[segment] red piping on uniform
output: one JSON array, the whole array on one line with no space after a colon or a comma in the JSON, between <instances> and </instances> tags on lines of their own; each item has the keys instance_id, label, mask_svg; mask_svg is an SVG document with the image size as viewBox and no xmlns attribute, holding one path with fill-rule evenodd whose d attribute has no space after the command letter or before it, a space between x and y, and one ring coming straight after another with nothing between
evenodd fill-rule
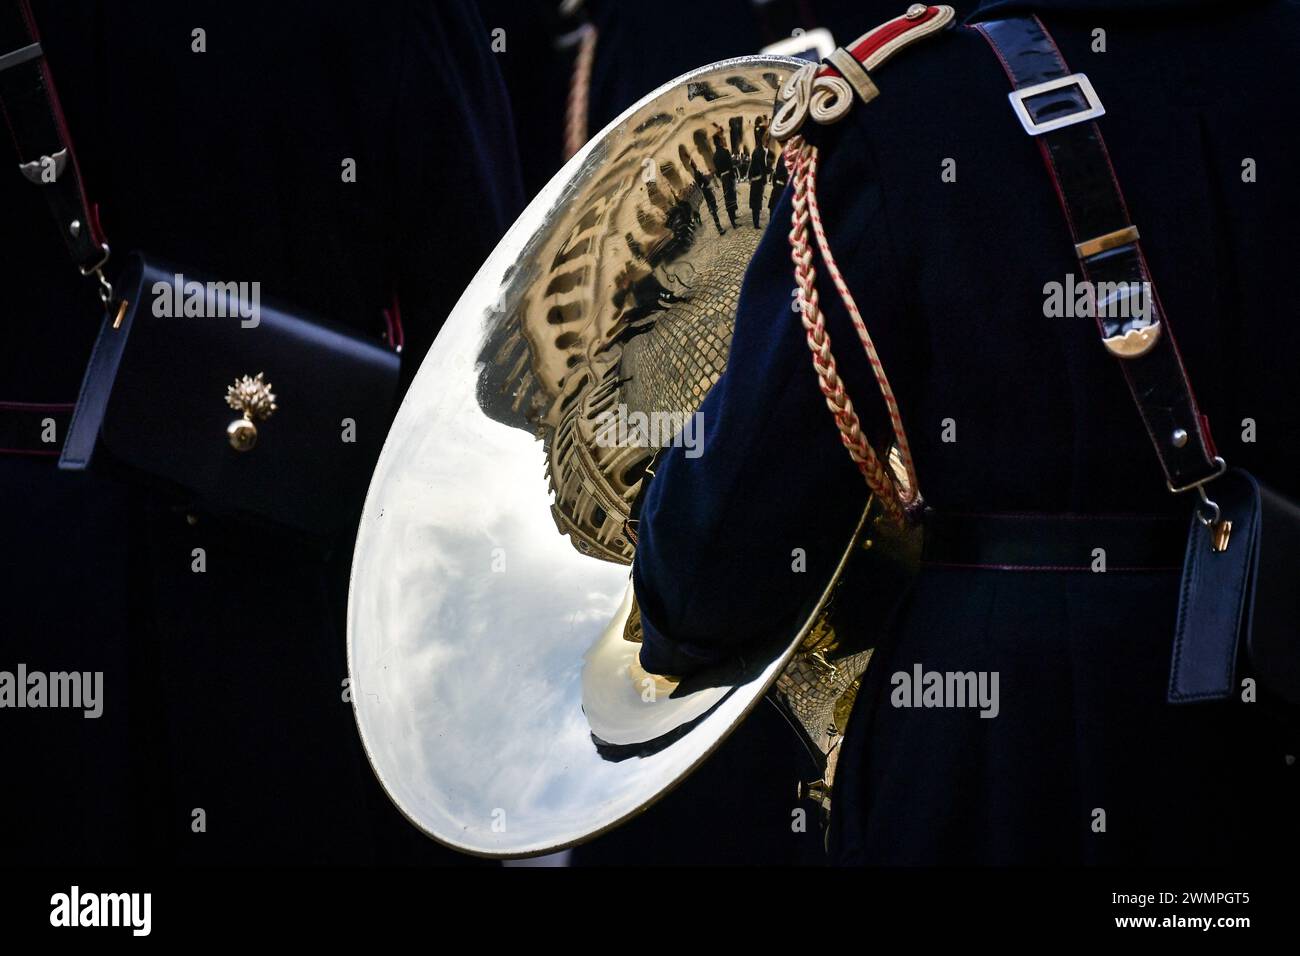
<instances>
[{"instance_id":1,"label":"red piping on uniform","mask_svg":"<svg viewBox=\"0 0 1300 956\"><path fill-rule=\"evenodd\" d=\"M74 410L74 403L41 403L19 402L0 401L0 411L35 412L69 412Z\"/></svg>"},{"instance_id":2,"label":"red piping on uniform","mask_svg":"<svg viewBox=\"0 0 1300 956\"><path fill-rule=\"evenodd\" d=\"M38 450L20 449L0 448L0 454L22 456L45 457L52 457L57 456L62 453L56 450Z\"/></svg>"},{"instance_id":3,"label":"red piping on uniform","mask_svg":"<svg viewBox=\"0 0 1300 956\"><path fill-rule=\"evenodd\" d=\"M398 294L394 290L389 308L382 310L387 329L387 336L390 347L395 351L401 351L404 345L404 330L402 322L400 300Z\"/></svg>"},{"instance_id":4,"label":"red piping on uniform","mask_svg":"<svg viewBox=\"0 0 1300 956\"><path fill-rule=\"evenodd\" d=\"M920 565L931 568L963 570L983 570L1013 572L1063 572L1068 573L1085 572L1094 573L1090 566L1022 565L992 564L979 564L927 561L923 559ZM1166 572L1179 570L1180 566L1133 566L1108 568L1109 572Z\"/></svg>"}]
</instances>

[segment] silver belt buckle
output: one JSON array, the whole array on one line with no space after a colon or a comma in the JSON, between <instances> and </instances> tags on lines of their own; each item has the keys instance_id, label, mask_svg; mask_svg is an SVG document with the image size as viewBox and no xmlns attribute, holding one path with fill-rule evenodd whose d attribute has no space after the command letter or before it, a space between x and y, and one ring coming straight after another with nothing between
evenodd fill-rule
<instances>
[{"instance_id":1,"label":"silver belt buckle","mask_svg":"<svg viewBox=\"0 0 1300 956\"><path fill-rule=\"evenodd\" d=\"M1074 73L1069 75L1015 90L1008 94L1013 109L1025 130L1032 137L1078 123L1092 120L1105 114L1105 110L1087 76L1082 73ZM1040 122L1034 120L1026 104L1026 99L1071 86L1078 86L1087 104L1084 109L1071 114Z\"/></svg>"}]
</instances>

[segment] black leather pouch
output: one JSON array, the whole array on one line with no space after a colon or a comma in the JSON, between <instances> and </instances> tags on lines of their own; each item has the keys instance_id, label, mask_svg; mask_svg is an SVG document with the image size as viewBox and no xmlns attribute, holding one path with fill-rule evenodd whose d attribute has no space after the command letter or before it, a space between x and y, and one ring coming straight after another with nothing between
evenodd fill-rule
<instances>
[{"instance_id":1,"label":"black leather pouch","mask_svg":"<svg viewBox=\"0 0 1300 956\"><path fill-rule=\"evenodd\" d=\"M399 359L394 352L349 330L260 301L260 290L248 283L211 283L187 271L134 255L115 285L126 306L106 320L93 349L59 463L61 469L113 468L175 491L196 505L222 515L270 523L316 536L327 536L341 529L358 511L391 418L397 388ZM246 394L256 394L258 374L274 395L275 409L263 420L227 403L228 388L247 375ZM257 434L255 444L241 452L233 444L250 436L250 423Z\"/></svg>"},{"instance_id":2,"label":"black leather pouch","mask_svg":"<svg viewBox=\"0 0 1300 956\"><path fill-rule=\"evenodd\" d=\"M1221 510L1221 516L1232 524L1226 550L1213 550L1214 531L1193 516L1184 566L1168 696L1172 704L1228 698L1236 691L1237 662L1244 645L1251 670L1265 689L1293 705L1300 702L1300 506L1261 484L1246 471L1235 468L1213 483L1213 495Z\"/></svg>"}]
</instances>

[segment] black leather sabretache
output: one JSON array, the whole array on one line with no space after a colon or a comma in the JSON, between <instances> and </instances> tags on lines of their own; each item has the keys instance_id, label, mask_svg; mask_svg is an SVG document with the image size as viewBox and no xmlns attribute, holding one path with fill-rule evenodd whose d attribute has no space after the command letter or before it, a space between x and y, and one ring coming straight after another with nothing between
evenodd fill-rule
<instances>
[{"instance_id":1,"label":"black leather sabretache","mask_svg":"<svg viewBox=\"0 0 1300 956\"><path fill-rule=\"evenodd\" d=\"M1235 468L1216 481L1213 490L1223 518L1232 522L1229 548L1216 552L1212 546L1212 530L1193 514L1186 548L1168 692L1170 702L1181 703L1228 698L1233 693L1241 634L1248 625L1260 539L1259 487L1250 475Z\"/></svg>"},{"instance_id":2,"label":"black leather sabretache","mask_svg":"<svg viewBox=\"0 0 1300 956\"><path fill-rule=\"evenodd\" d=\"M1214 498L1232 525L1229 548L1217 553L1211 546L1212 531L1194 517L1187 547L1168 696L1171 702L1180 703L1227 698L1236 692L1237 664L1243 638L1251 669L1265 688L1293 704L1300 704L1300 588L1296 587L1297 558L1300 554L1300 507L1268 488L1242 469L1233 469L1214 483Z\"/></svg>"},{"instance_id":3,"label":"black leather sabretache","mask_svg":"<svg viewBox=\"0 0 1300 956\"><path fill-rule=\"evenodd\" d=\"M134 255L116 285L128 306L117 329L111 316L105 321L91 356L59 464L62 469L81 470L104 459L151 477L215 512L264 520L313 534L328 534L339 529L359 508L390 420L398 379L398 357L389 349L325 322L292 314L271 303L259 301L256 326L239 312L250 305L223 291L207 294L202 316L176 314L176 282L207 284L201 276ZM253 450L238 453L229 443L225 428L240 415L225 403L226 390L238 377L263 374L277 395L277 411L258 426L259 438Z\"/></svg>"}]
</instances>

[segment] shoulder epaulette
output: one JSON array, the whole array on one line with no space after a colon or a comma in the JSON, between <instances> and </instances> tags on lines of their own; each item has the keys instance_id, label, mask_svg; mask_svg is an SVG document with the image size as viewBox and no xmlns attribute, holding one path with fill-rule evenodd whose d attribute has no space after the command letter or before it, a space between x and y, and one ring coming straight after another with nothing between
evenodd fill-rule
<instances>
[{"instance_id":1,"label":"shoulder epaulette","mask_svg":"<svg viewBox=\"0 0 1300 956\"><path fill-rule=\"evenodd\" d=\"M810 63L797 71L782 85L770 135L780 143L799 132L808 117L821 124L833 123L843 118L851 106L855 95L864 102L874 99L879 92L870 74L903 48L926 37L934 35L951 25L955 17L954 8L946 5L929 6L918 3L912 5L903 15L889 20L863 35L847 47L837 48L820 63Z\"/></svg>"}]
</instances>

